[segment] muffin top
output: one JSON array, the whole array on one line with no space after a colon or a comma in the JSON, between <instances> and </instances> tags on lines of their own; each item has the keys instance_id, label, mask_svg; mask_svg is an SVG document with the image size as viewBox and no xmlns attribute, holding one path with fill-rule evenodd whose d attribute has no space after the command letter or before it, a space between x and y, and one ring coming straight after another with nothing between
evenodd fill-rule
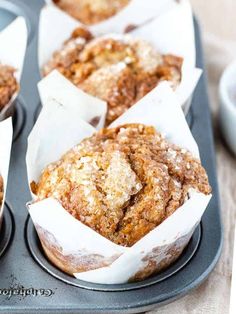
<instances>
[{"instance_id":1,"label":"muffin top","mask_svg":"<svg viewBox=\"0 0 236 314\"><path fill-rule=\"evenodd\" d=\"M0 110L4 108L3 107L7 105L11 99L13 95L19 88L19 86L16 79L14 75L15 70L13 67L6 65L4 65L0 64Z\"/></svg>"},{"instance_id":2,"label":"muffin top","mask_svg":"<svg viewBox=\"0 0 236 314\"><path fill-rule=\"evenodd\" d=\"M43 74L46 75L54 69L57 69L77 86L86 92L107 102L108 108L106 119L106 125L108 125L123 113L131 106L153 89L160 81L169 80L174 90L181 81L182 58L171 55L162 55L150 44L144 40L136 39L122 35L113 34L104 36L97 38L92 38L92 34L79 26L72 34L70 39L65 42L61 50L55 52L52 58L43 68Z\"/></svg>"},{"instance_id":3,"label":"muffin top","mask_svg":"<svg viewBox=\"0 0 236 314\"><path fill-rule=\"evenodd\" d=\"M211 191L206 173L199 160L195 158L187 151L170 143L153 127L140 124L127 124L116 128L100 130L91 137L84 140L65 154L61 159L48 165L43 171L38 183L32 182L31 189L36 195L38 201L49 197L56 198L70 214L103 236L117 244L125 246L131 246L161 223L187 200L190 188L208 195Z\"/></svg>"},{"instance_id":4,"label":"muffin top","mask_svg":"<svg viewBox=\"0 0 236 314\"><path fill-rule=\"evenodd\" d=\"M95 24L107 19L112 16L116 14L130 2L130 0L72 0L53 0L54 3L60 8L66 12L70 15L84 24L89 25Z\"/></svg>"}]
</instances>

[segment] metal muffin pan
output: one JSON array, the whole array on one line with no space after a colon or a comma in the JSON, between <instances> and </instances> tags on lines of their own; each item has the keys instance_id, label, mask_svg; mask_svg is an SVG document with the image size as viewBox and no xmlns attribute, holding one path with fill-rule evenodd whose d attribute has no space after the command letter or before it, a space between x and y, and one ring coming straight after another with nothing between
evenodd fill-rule
<instances>
[{"instance_id":1,"label":"metal muffin pan","mask_svg":"<svg viewBox=\"0 0 236 314\"><path fill-rule=\"evenodd\" d=\"M27 178L25 162L25 156L27 144L27 137L34 124L40 109L37 88L37 83L40 78L37 60L37 26L40 9L44 4L43 0L12 0L8 1L0 0L0 29L7 25L19 14L26 17L30 37L26 53L25 65L22 78L21 91L16 104L16 109L13 117L14 125L14 137L8 182L8 187L2 228L0 234L0 313L36 313L67 313L103 313L107 314L118 313L140 313L169 302L185 294L200 284L209 274L214 267L220 255L222 244L222 230L218 192L215 168L215 158L205 76L202 77L193 96L192 103L187 119L195 138L199 145L203 164L207 170L213 191L213 197L202 219L201 224L196 230L189 244L179 259L170 267L159 274L138 283L131 283L120 285L97 285L77 280L61 272L51 264L44 255L38 238L27 212L25 204L31 199L27 183ZM195 21L197 54L197 66L203 67L202 53L198 26Z\"/></svg>"},{"instance_id":2,"label":"metal muffin pan","mask_svg":"<svg viewBox=\"0 0 236 314\"><path fill-rule=\"evenodd\" d=\"M7 204L8 203L5 203L4 208L4 215L2 219L1 225L0 240L0 257L4 254L10 244L11 241L14 235L14 231L15 227L14 220L11 210Z\"/></svg>"}]
</instances>

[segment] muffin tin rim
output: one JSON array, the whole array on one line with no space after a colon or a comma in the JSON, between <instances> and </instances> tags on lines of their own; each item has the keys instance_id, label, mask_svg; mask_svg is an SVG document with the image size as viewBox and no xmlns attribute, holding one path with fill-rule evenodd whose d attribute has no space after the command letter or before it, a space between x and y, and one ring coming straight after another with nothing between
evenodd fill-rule
<instances>
[{"instance_id":1,"label":"muffin tin rim","mask_svg":"<svg viewBox=\"0 0 236 314\"><path fill-rule=\"evenodd\" d=\"M2 222L0 230L0 258L2 258L8 249L13 239L14 235L15 227L15 223L13 214L11 209L10 206L6 200L3 207L3 213ZM2 231L4 227L4 233L2 238Z\"/></svg>"},{"instance_id":2,"label":"muffin tin rim","mask_svg":"<svg viewBox=\"0 0 236 314\"><path fill-rule=\"evenodd\" d=\"M9 0L1 0L0 5L0 12L1 10L5 11L4 10L14 14L16 17L21 16L25 19L27 27L28 33L27 47L28 46L29 46L31 42L35 35L35 19L34 12L31 10L30 10L28 6L21 2ZM33 16L30 18L31 14Z\"/></svg>"},{"instance_id":3,"label":"muffin tin rim","mask_svg":"<svg viewBox=\"0 0 236 314\"><path fill-rule=\"evenodd\" d=\"M22 96L18 96L16 100L15 101L15 106L14 111L12 116L13 122L13 142L17 141L17 140L21 134L24 128L26 119L26 113L25 104L24 100Z\"/></svg>"},{"instance_id":4,"label":"muffin tin rim","mask_svg":"<svg viewBox=\"0 0 236 314\"><path fill-rule=\"evenodd\" d=\"M45 255L42 248L34 226L32 220L28 214L25 224L25 239L28 250L35 262L45 271L52 276L57 279L75 287L89 290L98 291L112 292L127 291L139 289L147 287L158 283L165 280L178 272L188 264L197 251L201 242L202 227L201 223L197 226L189 242L184 250L178 259L159 274L154 275L149 278L134 283L114 284L97 284L77 279L65 273L59 269L50 262Z\"/></svg>"}]
</instances>

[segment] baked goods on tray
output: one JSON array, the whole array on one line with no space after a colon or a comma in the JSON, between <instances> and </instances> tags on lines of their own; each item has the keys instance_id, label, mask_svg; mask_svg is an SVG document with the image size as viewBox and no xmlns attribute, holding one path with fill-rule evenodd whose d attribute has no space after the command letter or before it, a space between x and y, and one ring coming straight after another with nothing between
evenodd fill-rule
<instances>
[{"instance_id":1,"label":"baked goods on tray","mask_svg":"<svg viewBox=\"0 0 236 314\"><path fill-rule=\"evenodd\" d=\"M16 79L14 75L15 71L16 70L12 67L7 65L4 65L0 63L0 110L1 110L8 104L12 97L17 91L19 88L19 86Z\"/></svg>"},{"instance_id":2,"label":"baked goods on tray","mask_svg":"<svg viewBox=\"0 0 236 314\"><path fill-rule=\"evenodd\" d=\"M72 0L53 0L54 3L60 8L66 12L70 15L84 24L89 25L95 24L102 21L107 19L110 17L115 15L127 5L129 4L130 0Z\"/></svg>"},{"instance_id":3,"label":"baked goods on tray","mask_svg":"<svg viewBox=\"0 0 236 314\"><path fill-rule=\"evenodd\" d=\"M210 194L211 190L206 173L199 160L195 158L188 151L168 142L154 127L141 124L129 124L110 129L102 129L91 137L84 140L61 157L61 159L47 166L43 171L38 183L31 182L31 189L36 195L38 201L51 197L57 199L68 212L76 218L108 239L117 244L130 247L170 216L187 200L189 191L193 189L206 195Z\"/></svg>"},{"instance_id":4,"label":"baked goods on tray","mask_svg":"<svg viewBox=\"0 0 236 314\"><path fill-rule=\"evenodd\" d=\"M70 39L66 41L61 49L55 52L52 58L43 68L43 74L46 75L54 69L58 70L77 86L86 92L107 102L108 108L106 119L106 125L108 125L149 92L161 81L167 80L175 90L181 80L182 58L172 55L162 55L150 44L144 40L134 38L121 35L108 35L97 38L93 38L92 34L86 29L79 27L72 34Z\"/></svg>"}]
</instances>

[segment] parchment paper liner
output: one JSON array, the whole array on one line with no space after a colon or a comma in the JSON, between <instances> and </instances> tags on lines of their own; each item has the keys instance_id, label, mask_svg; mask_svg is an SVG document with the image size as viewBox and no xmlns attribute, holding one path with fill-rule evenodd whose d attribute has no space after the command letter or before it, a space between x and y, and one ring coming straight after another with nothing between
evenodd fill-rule
<instances>
[{"instance_id":1,"label":"parchment paper liner","mask_svg":"<svg viewBox=\"0 0 236 314\"><path fill-rule=\"evenodd\" d=\"M9 25L5 29L0 32L0 63L4 65L9 65L16 69L15 76L20 87L20 82L24 61L25 52L27 43L27 28L25 20L23 17L18 17ZM4 107L0 112L0 122L13 114L15 101L18 95L20 90L18 90L12 97L8 104L4 106Z\"/></svg>"},{"instance_id":2,"label":"parchment paper liner","mask_svg":"<svg viewBox=\"0 0 236 314\"><path fill-rule=\"evenodd\" d=\"M195 67L196 56L195 55L195 44L192 11L188 0L184 0L177 4L176 1L169 1L173 5L162 14L148 23L130 32L129 36L140 38L152 43L155 48L161 53L168 53L177 55L184 58L182 70L182 80L175 92L184 111L187 114L189 106L189 100L199 79L202 71ZM61 48L63 42L70 37L71 32L81 24L54 6L45 6L41 11L39 27L39 44L38 49L39 67L41 70L43 66L52 56L53 52ZM103 35L111 32L112 28L105 28L99 33Z\"/></svg>"},{"instance_id":3,"label":"parchment paper liner","mask_svg":"<svg viewBox=\"0 0 236 314\"><path fill-rule=\"evenodd\" d=\"M62 104L66 103L68 107L69 106L76 108L77 113L77 117L79 117L93 126L97 129L101 129L104 125L107 109L107 104L103 101L84 92L73 84L68 80L61 74L56 69L38 83L38 88L42 105L47 104L50 99L55 99Z\"/></svg>"},{"instance_id":4,"label":"parchment paper liner","mask_svg":"<svg viewBox=\"0 0 236 314\"><path fill-rule=\"evenodd\" d=\"M113 284L123 283L133 279L141 279L152 272L166 267L178 257L188 242L205 209L211 197L193 191L189 191L190 198L173 214L129 249L113 243L83 224L68 213L55 199L49 198L39 202L28 204L29 211L43 246L50 260L61 269L80 279L96 283ZM28 139L28 149L26 158L29 182L38 181L41 172L47 164L57 160L70 148L79 143L82 138L90 136L95 130L92 126L77 118L75 114L77 106L60 104L54 99L44 105L41 114ZM161 83L156 90L152 91L111 125L114 126L129 122L142 123L155 126L157 130L164 134L169 141L189 150L197 157L199 156L197 145L193 138L186 122L182 111L173 93L167 83Z\"/></svg>"},{"instance_id":5,"label":"parchment paper liner","mask_svg":"<svg viewBox=\"0 0 236 314\"><path fill-rule=\"evenodd\" d=\"M127 26L137 26L141 25L162 14L176 7L180 4L175 1L171 0L160 1L154 0L148 0L148 3L142 0L131 0L130 3L115 15L105 20L95 24L91 26L85 25L85 26L98 33L103 33L109 30L113 32L124 32ZM56 6L52 0L44 0L47 4L56 8L61 9L57 6ZM65 14L68 13L65 11L61 11Z\"/></svg>"},{"instance_id":6,"label":"parchment paper liner","mask_svg":"<svg viewBox=\"0 0 236 314\"><path fill-rule=\"evenodd\" d=\"M3 215L4 205L7 187L8 175L9 166L11 151L12 139L13 133L12 124L12 120L13 119L9 118L0 123L0 151L1 149L0 158L0 175L2 176L3 182L3 197L2 204L0 208L0 230L1 228L1 224Z\"/></svg>"}]
</instances>

